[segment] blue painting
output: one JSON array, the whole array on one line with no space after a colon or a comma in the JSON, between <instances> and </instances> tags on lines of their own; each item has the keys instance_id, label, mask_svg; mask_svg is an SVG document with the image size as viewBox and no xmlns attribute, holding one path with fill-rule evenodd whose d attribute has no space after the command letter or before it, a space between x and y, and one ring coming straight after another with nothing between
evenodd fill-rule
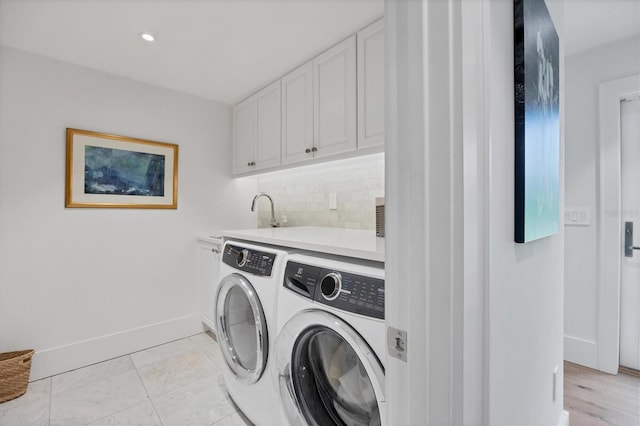
<instances>
[{"instance_id":1,"label":"blue painting","mask_svg":"<svg viewBox=\"0 0 640 426\"><path fill-rule=\"evenodd\" d=\"M164 186L165 178L165 155L160 155L86 145L85 154L84 170L85 174L84 187L85 194L103 194L149 196L164 196L165 190Z\"/></svg>"},{"instance_id":2,"label":"blue painting","mask_svg":"<svg viewBox=\"0 0 640 426\"><path fill-rule=\"evenodd\" d=\"M559 196L560 184L559 143L560 139L559 124L559 39L544 0L514 0L514 55L515 111L515 242L524 243L558 233L560 216Z\"/></svg>"}]
</instances>

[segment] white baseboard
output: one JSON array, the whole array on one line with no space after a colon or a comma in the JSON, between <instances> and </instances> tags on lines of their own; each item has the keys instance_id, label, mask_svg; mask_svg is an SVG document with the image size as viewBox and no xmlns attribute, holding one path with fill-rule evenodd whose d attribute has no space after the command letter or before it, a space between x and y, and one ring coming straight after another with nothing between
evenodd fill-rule
<instances>
[{"instance_id":1,"label":"white baseboard","mask_svg":"<svg viewBox=\"0 0 640 426\"><path fill-rule=\"evenodd\" d=\"M596 342L572 336L564 335L564 359L567 361L586 366L594 369L598 369L598 346Z\"/></svg>"},{"instance_id":2,"label":"white baseboard","mask_svg":"<svg viewBox=\"0 0 640 426\"><path fill-rule=\"evenodd\" d=\"M36 351L33 357L30 377L31 381L47 377L117 357L182 338L204 331L200 313L198 313L111 334L48 349Z\"/></svg>"},{"instance_id":3,"label":"white baseboard","mask_svg":"<svg viewBox=\"0 0 640 426\"><path fill-rule=\"evenodd\" d=\"M563 410L560 417L559 422L556 424L559 426L569 426L570 424L570 415L567 411Z\"/></svg>"}]
</instances>

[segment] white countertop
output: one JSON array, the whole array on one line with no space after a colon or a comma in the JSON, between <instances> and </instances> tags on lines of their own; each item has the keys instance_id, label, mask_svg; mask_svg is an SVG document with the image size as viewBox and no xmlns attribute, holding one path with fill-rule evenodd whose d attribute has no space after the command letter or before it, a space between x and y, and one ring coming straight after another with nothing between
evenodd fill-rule
<instances>
[{"instance_id":1,"label":"white countertop","mask_svg":"<svg viewBox=\"0 0 640 426\"><path fill-rule=\"evenodd\" d=\"M300 249L335 255L344 256L380 262L384 262L384 238L376 237L374 230L363 230L325 227L283 227L281 228L264 228L222 231L222 236L226 239L239 239L278 246Z\"/></svg>"},{"instance_id":2,"label":"white countertop","mask_svg":"<svg viewBox=\"0 0 640 426\"><path fill-rule=\"evenodd\" d=\"M214 245L218 245L221 246L223 241L221 236L209 236L205 237L198 237L197 239L199 242L206 243Z\"/></svg>"}]
</instances>

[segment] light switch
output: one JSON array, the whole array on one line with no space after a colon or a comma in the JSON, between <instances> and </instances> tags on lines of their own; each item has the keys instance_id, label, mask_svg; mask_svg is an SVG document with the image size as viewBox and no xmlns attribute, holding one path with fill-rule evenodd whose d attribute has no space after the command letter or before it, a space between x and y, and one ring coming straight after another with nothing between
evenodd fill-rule
<instances>
[{"instance_id":1,"label":"light switch","mask_svg":"<svg viewBox=\"0 0 640 426\"><path fill-rule=\"evenodd\" d=\"M584 207L580 208L572 207L567 207L564 212L564 221L566 226L590 226L590 220L589 209Z\"/></svg>"}]
</instances>

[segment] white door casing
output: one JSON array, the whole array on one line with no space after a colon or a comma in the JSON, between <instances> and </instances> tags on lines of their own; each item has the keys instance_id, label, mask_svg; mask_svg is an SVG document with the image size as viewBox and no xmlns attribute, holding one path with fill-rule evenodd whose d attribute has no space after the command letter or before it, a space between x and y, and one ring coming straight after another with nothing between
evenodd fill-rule
<instances>
[{"instance_id":1,"label":"white door casing","mask_svg":"<svg viewBox=\"0 0 640 426\"><path fill-rule=\"evenodd\" d=\"M633 226L633 237L632 246L640 247L640 97L621 101L621 213L623 225L630 221ZM620 307L620 366L640 370L640 250L632 250L631 258L625 255L621 256Z\"/></svg>"},{"instance_id":2,"label":"white door casing","mask_svg":"<svg viewBox=\"0 0 640 426\"><path fill-rule=\"evenodd\" d=\"M597 213L598 233L598 331L598 369L611 374L617 374L619 365L620 277L621 254L623 241L622 235L623 225L621 214L621 173L620 100L640 94L640 74L629 77L599 84L599 121L600 127L598 185L598 209Z\"/></svg>"}]
</instances>

